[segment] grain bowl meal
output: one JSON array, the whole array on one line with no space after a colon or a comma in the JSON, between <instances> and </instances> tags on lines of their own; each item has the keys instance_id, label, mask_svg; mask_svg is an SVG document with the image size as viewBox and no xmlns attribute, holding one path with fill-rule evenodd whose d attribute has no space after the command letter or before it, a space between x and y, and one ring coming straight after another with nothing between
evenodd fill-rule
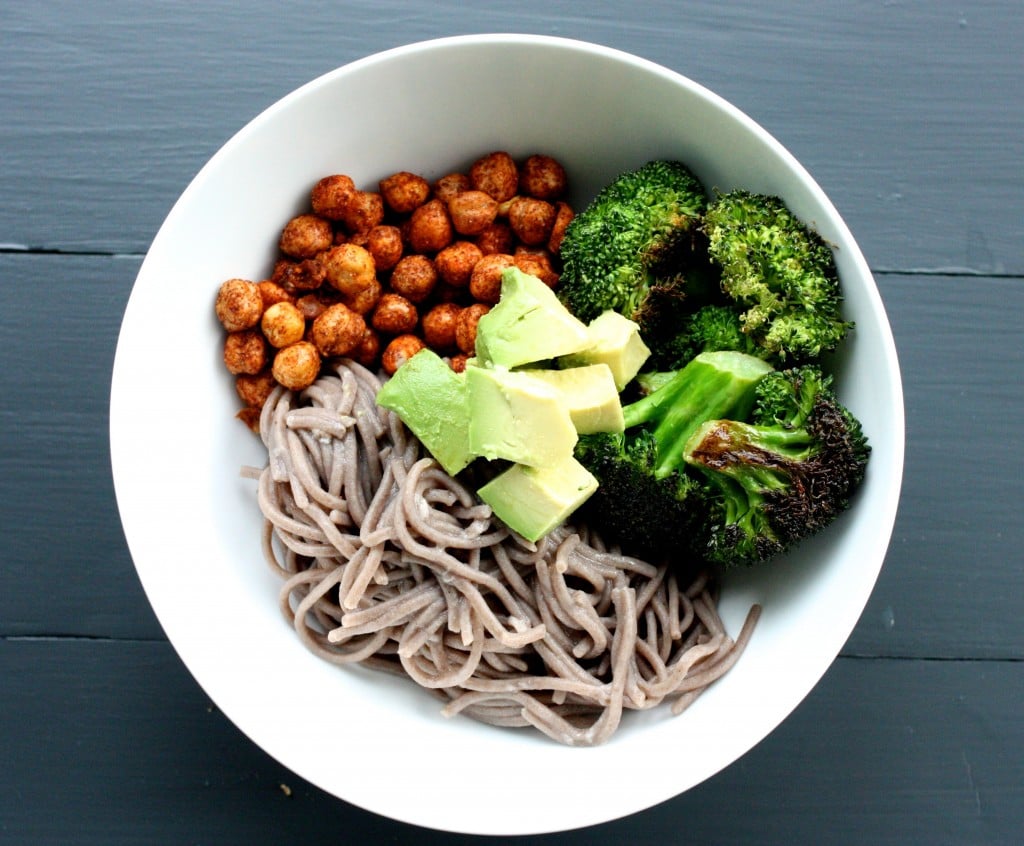
<instances>
[{"instance_id":1,"label":"grain bowl meal","mask_svg":"<svg viewBox=\"0 0 1024 846\"><path fill-rule=\"evenodd\" d=\"M282 97L238 130L197 173L170 210L146 253L125 309L112 371L110 429L112 476L125 537L147 601L208 706L294 775L348 803L408 823L453 832L505 836L565 831L633 814L689 790L739 759L784 722L824 676L861 617L885 558L899 500L904 446L902 391L896 350L877 285L850 229L815 179L775 138L733 104L673 70L604 46L553 37L504 33L460 36L398 47L339 66ZM174 356L154 367L153 342L172 329Z\"/></svg>"},{"instance_id":2,"label":"grain bowl meal","mask_svg":"<svg viewBox=\"0 0 1024 846\"><path fill-rule=\"evenodd\" d=\"M565 201L568 170L550 155L533 154L520 161L502 149L434 181L402 169L366 188L344 173L325 175L310 188L310 207L282 224L277 259L261 281L232 277L221 284L213 308L224 330L223 358L243 406L238 415L264 442L267 464L247 471L257 480L265 558L283 581L279 607L310 651L335 664L356 663L405 676L441 697L445 715L463 714L500 727L532 727L566 745L601 745L615 732L625 712L669 703L678 714L737 662L762 610L753 604L739 633L730 636L717 610L717 578L723 569L761 565L826 527L845 510L864 477L870 451L859 421L841 403L821 362L850 332L831 248L776 197L741 190L711 193L681 161L653 160L614 178L577 214Z\"/></svg>"}]
</instances>

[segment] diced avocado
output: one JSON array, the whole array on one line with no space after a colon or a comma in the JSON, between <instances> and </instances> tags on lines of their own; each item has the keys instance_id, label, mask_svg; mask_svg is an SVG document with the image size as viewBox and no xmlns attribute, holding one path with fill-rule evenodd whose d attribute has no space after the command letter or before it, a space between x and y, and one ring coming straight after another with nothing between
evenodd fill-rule
<instances>
[{"instance_id":1,"label":"diced avocado","mask_svg":"<svg viewBox=\"0 0 1024 846\"><path fill-rule=\"evenodd\" d=\"M468 390L468 448L471 453L490 459L502 459L534 466L543 466L558 461L573 451L577 437L568 409L559 391L545 382L526 373L498 368L471 366L464 371Z\"/></svg>"},{"instance_id":2,"label":"diced avocado","mask_svg":"<svg viewBox=\"0 0 1024 846\"><path fill-rule=\"evenodd\" d=\"M567 310L550 287L536 277L512 267L503 272L499 302L478 322L476 340L476 356L482 362L508 368L543 361L579 351L592 343L586 326Z\"/></svg>"},{"instance_id":3,"label":"diced avocado","mask_svg":"<svg viewBox=\"0 0 1024 846\"><path fill-rule=\"evenodd\" d=\"M550 369L531 369L522 371L542 380L556 388L561 394L568 408L573 424L579 434L624 431L624 419L618 390L610 367L604 363L558 370Z\"/></svg>"},{"instance_id":4,"label":"diced avocado","mask_svg":"<svg viewBox=\"0 0 1024 846\"><path fill-rule=\"evenodd\" d=\"M650 350L640 337L638 324L613 310L603 312L586 326L591 343L583 350L560 357L559 362L562 367L576 367L589 364L604 363L611 368L617 388L620 392L637 374L650 355Z\"/></svg>"},{"instance_id":5,"label":"diced avocado","mask_svg":"<svg viewBox=\"0 0 1024 846\"><path fill-rule=\"evenodd\" d=\"M407 360L379 390L376 398L379 405L396 413L449 474L455 475L467 466L475 457L468 445L469 411L468 390L465 375L457 373L441 358L430 349L423 349Z\"/></svg>"},{"instance_id":6,"label":"diced avocado","mask_svg":"<svg viewBox=\"0 0 1024 846\"><path fill-rule=\"evenodd\" d=\"M542 467L530 467L516 463L477 490L480 498L491 507L495 515L514 531L530 541L537 540L559 525L592 495L598 486L597 480L571 455L566 455L557 463Z\"/></svg>"}]
</instances>

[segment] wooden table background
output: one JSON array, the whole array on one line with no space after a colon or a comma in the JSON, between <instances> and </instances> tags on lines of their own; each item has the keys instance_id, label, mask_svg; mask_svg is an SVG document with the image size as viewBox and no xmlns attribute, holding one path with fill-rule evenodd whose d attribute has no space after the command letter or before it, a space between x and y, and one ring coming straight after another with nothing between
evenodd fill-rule
<instances>
[{"instance_id":1,"label":"wooden table background","mask_svg":"<svg viewBox=\"0 0 1024 846\"><path fill-rule=\"evenodd\" d=\"M470 843L477 838L442 835L383 819L323 794L267 757L218 712L180 663L148 607L124 543L113 496L107 436L109 377L121 314L148 244L177 196L212 153L249 119L294 87L349 60L410 41L468 32L519 31L579 38L634 52L690 76L736 103L777 137L809 168L847 220L876 275L900 353L906 392L907 442L905 484L890 553L862 619L829 673L788 721L740 761L686 794L629 818L582 831L530 839L537 843L736 843L1007 844L1024 842L1024 570L1021 549L1024 267L1024 8L1019 1L651 2L553 0L464 4L446 2L248 3L70 2L4 3L0 13L0 350L0 842L7 844Z\"/></svg>"}]
</instances>

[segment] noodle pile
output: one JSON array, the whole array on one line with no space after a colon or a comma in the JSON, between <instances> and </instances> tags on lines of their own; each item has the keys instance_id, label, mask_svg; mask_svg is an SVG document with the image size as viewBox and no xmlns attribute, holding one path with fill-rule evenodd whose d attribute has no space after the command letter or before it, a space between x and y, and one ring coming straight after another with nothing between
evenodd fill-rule
<instances>
[{"instance_id":1,"label":"noodle pile","mask_svg":"<svg viewBox=\"0 0 1024 846\"><path fill-rule=\"evenodd\" d=\"M556 741L570 745L599 745L615 732L625 709L646 709L668 700L677 714L734 664L749 637L760 608L753 607L735 641L724 630L711 583L704 577L682 586L667 565L657 566L616 552L585 526L564 526L532 544L506 529L466 486L444 472L394 414L375 405L379 377L351 361L343 361L299 395L278 387L263 408L259 429L268 453L268 466L259 472L258 501L265 518L263 544L268 562L284 580L279 605L305 645L320 657L337 664L355 663L402 674L445 699L444 715L462 714L498 726L533 726Z\"/></svg>"}]
</instances>

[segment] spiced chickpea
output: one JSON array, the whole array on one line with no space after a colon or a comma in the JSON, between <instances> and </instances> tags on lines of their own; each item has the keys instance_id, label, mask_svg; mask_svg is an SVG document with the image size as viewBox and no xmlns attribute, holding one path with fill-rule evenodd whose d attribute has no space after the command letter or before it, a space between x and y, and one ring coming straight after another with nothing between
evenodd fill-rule
<instances>
[{"instance_id":1,"label":"spiced chickpea","mask_svg":"<svg viewBox=\"0 0 1024 846\"><path fill-rule=\"evenodd\" d=\"M324 271L318 257L297 262L286 259L278 260L275 264L270 281L280 286L286 291L291 293L315 290L321 286L324 280Z\"/></svg>"},{"instance_id":2,"label":"spiced chickpea","mask_svg":"<svg viewBox=\"0 0 1024 846\"><path fill-rule=\"evenodd\" d=\"M537 154L530 156L524 160L521 166L519 175L521 192L530 197L542 200L557 200L565 194L567 187L567 177L565 169L556 159L546 155Z\"/></svg>"},{"instance_id":3,"label":"spiced chickpea","mask_svg":"<svg viewBox=\"0 0 1024 846\"><path fill-rule=\"evenodd\" d=\"M305 318L296 306L287 302L279 302L269 307L263 314L260 324L264 336L271 345L276 348L282 348L302 339L306 329Z\"/></svg>"},{"instance_id":4,"label":"spiced chickpea","mask_svg":"<svg viewBox=\"0 0 1024 846\"><path fill-rule=\"evenodd\" d=\"M398 335L412 332L420 320L415 304L398 293L388 292L382 295L373 313L370 321L373 328L385 334L392 335Z\"/></svg>"},{"instance_id":5,"label":"spiced chickpea","mask_svg":"<svg viewBox=\"0 0 1024 846\"><path fill-rule=\"evenodd\" d=\"M349 355L361 342L366 328L365 318L343 303L335 303L327 308L314 320L311 328L310 337L317 351L324 357Z\"/></svg>"},{"instance_id":6,"label":"spiced chickpea","mask_svg":"<svg viewBox=\"0 0 1024 846\"><path fill-rule=\"evenodd\" d=\"M472 164L469 171L470 180L474 189L484 191L500 203L509 200L518 192L518 168L510 154L504 151L495 151L479 159Z\"/></svg>"},{"instance_id":7,"label":"spiced chickpea","mask_svg":"<svg viewBox=\"0 0 1024 846\"><path fill-rule=\"evenodd\" d=\"M427 346L436 351L447 351L456 347L456 326L459 314L463 310L461 306L453 302L435 304L422 318L421 327L424 340Z\"/></svg>"},{"instance_id":8,"label":"spiced chickpea","mask_svg":"<svg viewBox=\"0 0 1024 846\"><path fill-rule=\"evenodd\" d=\"M218 291L215 302L215 313L222 326L229 332L252 328L258 323L263 310L263 302L258 285L248 280L234 277L224 282Z\"/></svg>"},{"instance_id":9,"label":"spiced chickpea","mask_svg":"<svg viewBox=\"0 0 1024 846\"><path fill-rule=\"evenodd\" d=\"M459 353L450 357L449 361L449 365L454 372L461 373L465 371L469 357L466 353Z\"/></svg>"},{"instance_id":10,"label":"spiced chickpea","mask_svg":"<svg viewBox=\"0 0 1024 846\"><path fill-rule=\"evenodd\" d=\"M242 402L248 407L261 408L277 383L270 369L266 368L255 374L241 374L237 376L235 384L237 393Z\"/></svg>"},{"instance_id":11,"label":"spiced chickpea","mask_svg":"<svg viewBox=\"0 0 1024 846\"><path fill-rule=\"evenodd\" d=\"M438 280L438 271L434 263L426 256L418 254L410 254L403 257L396 265L391 275L389 282L391 290L414 303L423 302L434 290Z\"/></svg>"},{"instance_id":12,"label":"spiced chickpea","mask_svg":"<svg viewBox=\"0 0 1024 846\"><path fill-rule=\"evenodd\" d=\"M559 275L552 265L550 258L546 252L519 248L513 256L515 266L523 272L537 277L549 287L555 287L559 280Z\"/></svg>"},{"instance_id":13,"label":"spiced chickpea","mask_svg":"<svg viewBox=\"0 0 1024 846\"><path fill-rule=\"evenodd\" d=\"M267 364L267 345L263 336L257 329L247 329L228 333L224 340L223 357L225 365L230 373L234 375L245 374L255 374L261 371Z\"/></svg>"},{"instance_id":14,"label":"spiced chickpea","mask_svg":"<svg viewBox=\"0 0 1024 846\"><path fill-rule=\"evenodd\" d=\"M508 219L511 229L520 242L529 246L545 245L549 239L556 217L556 208L546 201L523 196L519 196L512 201L509 208Z\"/></svg>"},{"instance_id":15,"label":"spiced chickpea","mask_svg":"<svg viewBox=\"0 0 1024 846\"><path fill-rule=\"evenodd\" d=\"M382 223L385 215L383 199L379 193L357 190L351 194L341 211L340 221L350 233L365 232Z\"/></svg>"},{"instance_id":16,"label":"spiced chickpea","mask_svg":"<svg viewBox=\"0 0 1024 846\"><path fill-rule=\"evenodd\" d=\"M357 189L352 179L347 175L337 174L324 177L315 184L311 192L311 206L314 213L331 220L340 220L352 195Z\"/></svg>"},{"instance_id":17,"label":"spiced chickpea","mask_svg":"<svg viewBox=\"0 0 1024 846\"><path fill-rule=\"evenodd\" d=\"M304 295L296 299L295 304L297 308L305 320L312 321L337 300L329 296L325 291L321 291Z\"/></svg>"},{"instance_id":18,"label":"spiced chickpea","mask_svg":"<svg viewBox=\"0 0 1024 846\"><path fill-rule=\"evenodd\" d=\"M469 290L474 299L481 303L496 304L500 298L502 274L506 269L515 265L515 260L512 255L504 254L491 254L480 259L474 267L469 282Z\"/></svg>"},{"instance_id":19,"label":"spiced chickpea","mask_svg":"<svg viewBox=\"0 0 1024 846\"><path fill-rule=\"evenodd\" d=\"M497 218L499 205L495 199L485 192L477 190L467 190L456 194L447 201L447 206L452 222L452 226L457 233L467 236L476 236L483 232Z\"/></svg>"},{"instance_id":20,"label":"spiced chickpea","mask_svg":"<svg viewBox=\"0 0 1024 846\"><path fill-rule=\"evenodd\" d=\"M433 254L452 243L453 233L452 222L445 204L434 198L413 211L408 222L407 236L410 247L414 252Z\"/></svg>"},{"instance_id":21,"label":"spiced chickpea","mask_svg":"<svg viewBox=\"0 0 1024 846\"><path fill-rule=\"evenodd\" d=\"M351 309L361 315L365 315L374 309L383 293L383 287L379 280L375 278L369 286L353 295L343 296L342 301Z\"/></svg>"},{"instance_id":22,"label":"spiced chickpea","mask_svg":"<svg viewBox=\"0 0 1024 846\"><path fill-rule=\"evenodd\" d=\"M320 257L320 264L324 271L326 282L344 295L353 295L369 287L376 278L376 269L372 255L366 248L352 243L345 243L333 247Z\"/></svg>"},{"instance_id":23,"label":"spiced chickpea","mask_svg":"<svg viewBox=\"0 0 1024 846\"><path fill-rule=\"evenodd\" d=\"M451 198L459 193L470 190L472 186L468 174L455 172L444 176L435 181L433 188L433 193L434 197L447 204Z\"/></svg>"},{"instance_id":24,"label":"spiced chickpea","mask_svg":"<svg viewBox=\"0 0 1024 846\"><path fill-rule=\"evenodd\" d=\"M272 373L276 381L286 388L295 391L299 391L309 387L316 379L320 372L321 358L315 346L310 342L303 340L279 350L275 355L272 367Z\"/></svg>"},{"instance_id":25,"label":"spiced chickpea","mask_svg":"<svg viewBox=\"0 0 1024 846\"><path fill-rule=\"evenodd\" d=\"M381 353L381 340L379 334L370 327L367 327L361 342L350 355L356 361L366 367L373 367L378 363Z\"/></svg>"},{"instance_id":26,"label":"spiced chickpea","mask_svg":"<svg viewBox=\"0 0 1024 846\"><path fill-rule=\"evenodd\" d=\"M378 271L388 271L393 269L402 256L404 247L401 231L397 226L383 224L374 227L367 233L364 246L373 258L375 266Z\"/></svg>"},{"instance_id":27,"label":"spiced chickpea","mask_svg":"<svg viewBox=\"0 0 1024 846\"><path fill-rule=\"evenodd\" d=\"M554 204L556 213L555 218L549 238L547 246L549 250L552 254L559 255L561 244L568 226L574 217L574 211L568 204L562 201L559 201Z\"/></svg>"},{"instance_id":28,"label":"spiced chickpea","mask_svg":"<svg viewBox=\"0 0 1024 846\"><path fill-rule=\"evenodd\" d=\"M236 413L236 418L242 422L255 434L259 435L259 427L261 415L261 409L251 406L245 406Z\"/></svg>"},{"instance_id":29,"label":"spiced chickpea","mask_svg":"<svg viewBox=\"0 0 1024 846\"><path fill-rule=\"evenodd\" d=\"M261 298L263 311L275 304L281 302L287 302L294 303L295 297L280 285L270 280L263 280L256 284Z\"/></svg>"},{"instance_id":30,"label":"spiced chickpea","mask_svg":"<svg viewBox=\"0 0 1024 846\"><path fill-rule=\"evenodd\" d=\"M379 182L380 193L386 206L394 212L401 214L409 213L427 201L431 191L429 182L421 176L407 171L400 171L389 176Z\"/></svg>"},{"instance_id":31,"label":"spiced chickpea","mask_svg":"<svg viewBox=\"0 0 1024 846\"><path fill-rule=\"evenodd\" d=\"M286 222L279 239L279 247L284 254L293 258L308 259L327 249L334 243L334 233L330 221L315 214L301 214Z\"/></svg>"},{"instance_id":32,"label":"spiced chickpea","mask_svg":"<svg viewBox=\"0 0 1024 846\"><path fill-rule=\"evenodd\" d=\"M473 355L475 351L477 325L482 317L490 311L490 306L484 303L475 303L462 309L457 318L455 332L456 344L460 351L468 355Z\"/></svg>"},{"instance_id":33,"label":"spiced chickpea","mask_svg":"<svg viewBox=\"0 0 1024 846\"><path fill-rule=\"evenodd\" d=\"M434 264L438 277L449 285L460 288L464 288L468 285L473 269L483 256L482 250L475 244L468 241L457 241L436 254Z\"/></svg>"},{"instance_id":34,"label":"spiced chickpea","mask_svg":"<svg viewBox=\"0 0 1024 846\"><path fill-rule=\"evenodd\" d=\"M499 253L512 253L515 245L515 237L506 220L496 220L482 231L476 238L474 242L484 255Z\"/></svg>"},{"instance_id":35,"label":"spiced chickpea","mask_svg":"<svg viewBox=\"0 0 1024 846\"><path fill-rule=\"evenodd\" d=\"M423 340L414 334L402 334L391 340L385 348L381 356L381 364L383 368L389 375L393 375L404 363L425 347Z\"/></svg>"}]
</instances>

